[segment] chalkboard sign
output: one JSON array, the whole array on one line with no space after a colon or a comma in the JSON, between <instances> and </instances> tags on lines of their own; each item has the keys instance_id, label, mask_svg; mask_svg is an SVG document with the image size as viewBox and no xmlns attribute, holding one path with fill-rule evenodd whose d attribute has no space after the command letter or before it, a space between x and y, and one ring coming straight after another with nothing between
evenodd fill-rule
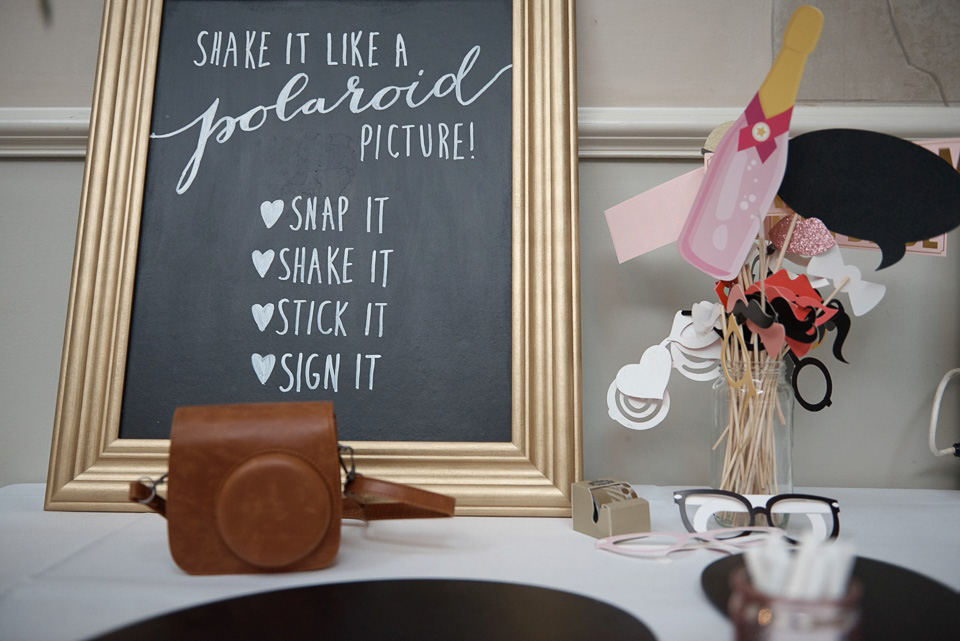
<instances>
[{"instance_id":1,"label":"chalkboard sign","mask_svg":"<svg viewBox=\"0 0 960 641\"><path fill-rule=\"evenodd\" d=\"M348 440L505 442L511 439L511 151L512 3L508 0L195 1L166 0L163 10L120 427L120 438L168 438L172 413L177 405L323 399L335 402L341 438Z\"/></svg>"},{"instance_id":2,"label":"chalkboard sign","mask_svg":"<svg viewBox=\"0 0 960 641\"><path fill-rule=\"evenodd\" d=\"M453 495L458 514L569 516L569 489L582 475L574 15L574 0L105 0L102 28L45 500L47 510L143 510L128 500L129 481L168 472L169 428L174 406L199 404L323 399L334 401L342 439L354 445L356 467L364 473Z\"/></svg>"}]
</instances>

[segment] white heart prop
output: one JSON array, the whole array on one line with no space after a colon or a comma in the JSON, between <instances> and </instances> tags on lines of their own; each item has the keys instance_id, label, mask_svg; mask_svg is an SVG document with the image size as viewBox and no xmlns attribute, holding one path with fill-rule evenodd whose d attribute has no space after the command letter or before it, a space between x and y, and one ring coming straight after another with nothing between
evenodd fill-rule
<instances>
[{"instance_id":1,"label":"white heart prop","mask_svg":"<svg viewBox=\"0 0 960 641\"><path fill-rule=\"evenodd\" d=\"M271 374L275 364L276 359L273 354L268 354L264 356L254 353L251 357L251 362L254 370L261 384L265 384Z\"/></svg>"},{"instance_id":2,"label":"white heart prop","mask_svg":"<svg viewBox=\"0 0 960 641\"><path fill-rule=\"evenodd\" d=\"M269 229L276 223L283 211L284 207L284 201L279 199L271 202L269 201L264 201L260 206L260 210L261 216L266 227Z\"/></svg>"},{"instance_id":3,"label":"white heart prop","mask_svg":"<svg viewBox=\"0 0 960 641\"><path fill-rule=\"evenodd\" d=\"M847 278L848 282L840 289L848 294L853 314L860 317L875 307L885 295L885 285L861 280L861 271L855 266L845 264L838 246L834 246L828 251L811 258L807 266L807 272L809 276L828 278L836 288Z\"/></svg>"},{"instance_id":4,"label":"white heart prop","mask_svg":"<svg viewBox=\"0 0 960 641\"><path fill-rule=\"evenodd\" d=\"M645 399L662 399L669 381L672 362L669 351L661 345L655 345L647 349L642 356L639 364L629 364L621 368L616 377L615 381L617 389L626 396Z\"/></svg>"},{"instance_id":5,"label":"white heart prop","mask_svg":"<svg viewBox=\"0 0 960 641\"><path fill-rule=\"evenodd\" d=\"M634 430L645 430L654 427L663 421L669 412L670 402L669 394L665 392L662 400L656 399L638 399L625 396L618 390L616 380L609 387L607 397L609 416L624 427Z\"/></svg>"},{"instance_id":6,"label":"white heart prop","mask_svg":"<svg viewBox=\"0 0 960 641\"><path fill-rule=\"evenodd\" d=\"M271 302L264 305L254 304L251 309L253 317L260 331L263 332L272 318L274 311L274 306Z\"/></svg>"},{"instance_id":7,"label":"white heart prop","mask_svg":"<svg viewBox=\"0 0 960 641\"><path fill-rule=\"evenodd\" d=\"M274 250L270 249L263 252L256 250L253 251L251 256L254 265L261 278L263 278L272 264L275 254Z\"/></svg>"}]
</instances>

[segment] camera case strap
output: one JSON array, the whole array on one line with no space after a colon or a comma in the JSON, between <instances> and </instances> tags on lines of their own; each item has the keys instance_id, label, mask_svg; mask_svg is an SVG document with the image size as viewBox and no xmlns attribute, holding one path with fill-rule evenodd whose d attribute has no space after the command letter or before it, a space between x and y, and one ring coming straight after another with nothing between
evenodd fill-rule
<instances>
[{"instance_id":1,"label":"camera case strap","mask_svg":"<svg viewBox=\"0 0 960 641\"><path fill-rule=\"evenodd\" d=\"M171 432L166 499L157 494L156 483L139 480L130 484L130 500L144 505L167 517L169 546L175 562L189 574L253 573L320 569L332 563L339 549L341 518L370 520L453 516L455 499L398 483L365 477L354 472L351 448L339 446L333 403L319 401L179 407L175 412Z\"/></svg>"}]
</instances>

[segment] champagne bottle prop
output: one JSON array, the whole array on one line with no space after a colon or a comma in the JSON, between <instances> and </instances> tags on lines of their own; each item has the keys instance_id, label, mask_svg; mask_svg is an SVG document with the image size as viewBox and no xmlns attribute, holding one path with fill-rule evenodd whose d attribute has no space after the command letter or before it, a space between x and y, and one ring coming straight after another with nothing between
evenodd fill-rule
<instances>
[{"instance_id":1,"label":"champagne bottle prop","mask_svg":"<svg viewBox=\"0 0 960 641\"><path fill-rule=\"evenodd\" d=\"M823 15L818 9L805 5L796 9L785 29L782 48L757 93L718 145L678 240L678 252L693 266L717 279L730 280L736 277L748 255L763 218L773 201L785 172L790 119L807 56L815 49L823 23Z\"/></svg>"}]
</instances>

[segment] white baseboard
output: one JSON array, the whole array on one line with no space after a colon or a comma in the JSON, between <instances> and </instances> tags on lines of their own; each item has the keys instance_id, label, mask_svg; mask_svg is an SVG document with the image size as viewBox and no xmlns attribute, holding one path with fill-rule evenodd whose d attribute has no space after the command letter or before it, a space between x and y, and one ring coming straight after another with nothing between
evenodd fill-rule
<instances>
[{"instance_id":1,"label":"white baseboard","mask_svg":"<svg viewBox=\"0 0 960 641\"><path fill-rule=\"evenodd\" d=\"M579 154L581 158L634 159L697 158L706 136L719 124L735 119L740 113L736 108L642 108L582 108L578 109L579 131ZM797 106L791 126L792 133L828 128L853 128L877 131L909 139L960 137L960 108L935 106ZM83 158L86 152L90 113L89 108L0 108L0 158Z\"/></svg>"}]
</instances>

